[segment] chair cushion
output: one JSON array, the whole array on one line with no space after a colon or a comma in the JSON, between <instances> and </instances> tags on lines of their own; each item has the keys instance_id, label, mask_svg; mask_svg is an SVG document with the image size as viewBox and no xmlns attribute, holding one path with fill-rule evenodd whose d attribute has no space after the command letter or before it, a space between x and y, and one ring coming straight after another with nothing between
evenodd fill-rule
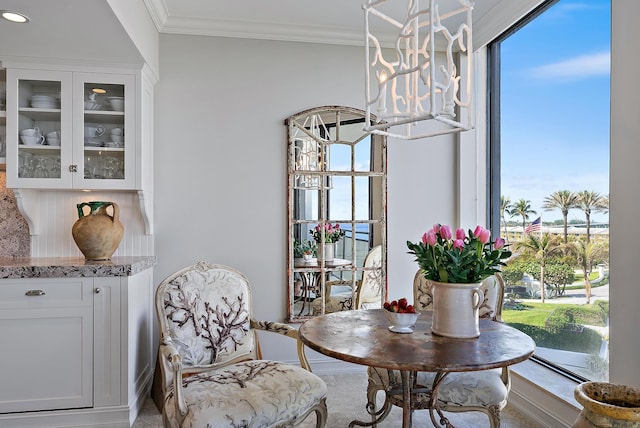
<instances>
[{"instance_id":1,"label":"chair cushion","mask_svg":"<svg viewBox=\"0 0 640 428\"><path fill-rule=\"evenodd\" d=\"M501 379L501 369L488 370L472 372L454 372L448 374L438 390L438 399L441 405L466 406L475 406L486 407L492 405L501 405L507 398L509 391ZM375 383L387 388L389 381L387 369L369 367L368 371L370 384ZM418 372L418 383L425 386L431 386L435 377L435 373L427 372ZM399 382L400 377L398 372L397 378Z\"/></svg>"},{"instance_id":2,"label":"chair cushion","mask_svg":"<svg viewBox=\"0 0 640 428\"><path fill-rule=\"evenodd\" d=\"M206 427L227 428L271 427L287 421L291 421L304 414L320 402L327 392L326 384L317 376L297 366L266 360L253 360L230 365L222 368L200 373L183 379L183 387L184 395L189 411L183 427ZM175 420L175 397L172 387L168 392L164 407L169 420Z\"/></svg>"}]
</instances>

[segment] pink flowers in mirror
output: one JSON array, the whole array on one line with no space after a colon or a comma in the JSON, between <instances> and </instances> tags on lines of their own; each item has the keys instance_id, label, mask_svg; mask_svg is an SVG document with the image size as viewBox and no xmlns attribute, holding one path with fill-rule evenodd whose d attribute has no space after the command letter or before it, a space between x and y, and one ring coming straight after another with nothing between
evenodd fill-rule
<instances>
[{"instance_id":1,"label":"pink flowers in mirror","mask_svg":"<svg viewBox=\"0 0 640 428\"><path fill-rule=\"evenodd\" d=\"M309 232L317 243L322 243L322 233L324 228L324 243L334 243L339 241L339 239L345 235L345 231L341 229L339 223L331 224L332 223L327 223L323 225L319 223L311 230Z\"/></svg>"}]
</instances>

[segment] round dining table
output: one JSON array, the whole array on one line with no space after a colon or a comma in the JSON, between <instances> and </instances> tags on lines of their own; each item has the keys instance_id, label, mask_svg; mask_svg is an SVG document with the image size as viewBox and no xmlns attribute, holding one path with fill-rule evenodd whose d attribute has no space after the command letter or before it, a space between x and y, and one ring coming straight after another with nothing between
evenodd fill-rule
<instances>
[{"instance_id":1,"label":"round dining table","mask_svg":"<svg viewBox=\"0 0 640 428\"><path fill-rule=\"evenodd\" d=\"M504 367L529 359L535 349L535 342L527 335L516 329L499 322L479 319L480 336L472 339L462 339L439 336L431 333L431 312L421 312L411 334L393 333L389 328L389 323L382 309L367 309L336 312L315 317L304 322L299 329L299 337L305 345L325 355L348 362L390 370L390 379L393 379L391 371L396 370L400 372L401 383L387 387L385 407L390 402L403 408L403 428L411 428L412 408L412 399L418 393L430 395L428 408L432 422L437 427L435 413L440 416L439 422L444 426L453 427L438 408L437 390L448 373L485 370ZM434 383L429 390L412 390L414 375L420 371L436 373ZM373 422L353 421L349 426L371 426L381 421Z\"/></svg>"}]
</instances>

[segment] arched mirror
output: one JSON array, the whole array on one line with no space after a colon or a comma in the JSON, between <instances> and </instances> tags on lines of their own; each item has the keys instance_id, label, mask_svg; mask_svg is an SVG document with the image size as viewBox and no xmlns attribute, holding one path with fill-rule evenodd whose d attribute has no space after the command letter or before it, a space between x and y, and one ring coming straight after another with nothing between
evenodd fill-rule
<instances>
[{"instance_id":1,"label":"arched mirror","mask_svg":"<svg viewBox=\"0 0 640 428\"><path fill-rule=\"evenodd\" d=\"M387 285L386 276L386 163L387 146L386 137L364 132L365 111L347 107L324 106L304 111L287 118L288 194L288 321L300 322L316 315L343 310L380 307L386 298Z\"/></svg>"}]
</instances>

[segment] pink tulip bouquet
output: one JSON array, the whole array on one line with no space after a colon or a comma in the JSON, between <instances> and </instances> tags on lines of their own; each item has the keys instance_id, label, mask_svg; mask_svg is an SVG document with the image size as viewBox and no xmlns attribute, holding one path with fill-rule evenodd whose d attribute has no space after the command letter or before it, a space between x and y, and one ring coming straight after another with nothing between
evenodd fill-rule
<instances>
[{"instance_id":1,"label":"pink tulip bouquet","mask_svg":"<svg viewBox=\"0 0 640 428\"><path fill-rule=\"evenodd\" d=\"M422 236L421 242L415 243L407 241L408 253L414 255L426 278L435 281L446 283L478 283L498 271L500 266L505 265L504 260L511 256L511 252L503 239L499 237L492 243L490 230L478 225L473 231L469 229L467 234L462 228L457 229L454 236L450 226L437 224Z\"/></svg>"},{"instance_id":2,"label":"pink tulip bouquet","mask_svg":"<svg viewBox=\"0 0 640 428\"><path fill-rule=\"evenodd\" d=\"M345 231L340 228L340 224L336 223L332 225L331 223L325 223L324 226L324 243L334 243L338 241L341 237L345 235ZM315 242L320 243L322 242L322 231L323 227L320 223L311 230L309 232L315 241Z\"/></svg>"}]
</instances>

